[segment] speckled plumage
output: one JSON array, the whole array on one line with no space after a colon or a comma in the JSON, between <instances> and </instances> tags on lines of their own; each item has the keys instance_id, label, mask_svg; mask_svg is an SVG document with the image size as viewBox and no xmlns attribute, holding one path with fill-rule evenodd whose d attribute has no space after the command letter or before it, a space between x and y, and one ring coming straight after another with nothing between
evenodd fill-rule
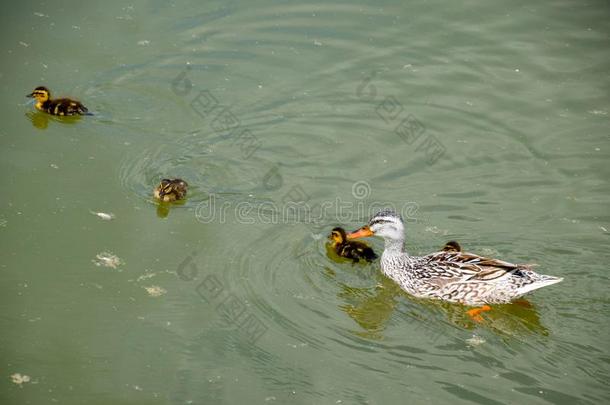
<instances>
[{"instance_id":1,"label":"speckled plumage","mask_svg":"<svg viewBox=\"0 0 610 405\"><path fill-rule=\"evenodd\" d=\"M181 179L162 179L161 183L157 186L155 188L153 193L155 198L156 199L163 202L173 202L183 200L186 196L188 187L188 183Z\"/></svg>"},{"instance_id":2,"label":"speckled plumage","mask_svg":"<svg viewBox=\"0 0 610 405\"><path fill-rule=\"evenodd\" d=\"M439 299L469 305L478 305L496 303L506 303L536 289L562 281L562 278L538 274L532 270L530 265L510 263L456 250L436 252L425 256L411 256L404 251L404 225L400 216L391 211L382 211L373 217L367 226L352 235L356 237L363 236L376 234L385 238L385 249L381 257L381 268L383 273L398 283L403 290L416 297Z\"/></svg>"}]
</instances>

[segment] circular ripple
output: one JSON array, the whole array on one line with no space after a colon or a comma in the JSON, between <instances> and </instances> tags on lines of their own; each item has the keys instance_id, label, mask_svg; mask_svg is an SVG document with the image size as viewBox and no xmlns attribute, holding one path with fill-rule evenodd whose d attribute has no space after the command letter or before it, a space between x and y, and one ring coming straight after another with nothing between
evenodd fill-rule
<instances>
[{"instance_id":1,"label":"circular ripple","mask_svg":"<svg viewBox=\"0 0 610 405\"><path fill-rule=\"evenodd\" d=\"M273 331L296 345L306 345L320 350L332 352L339 333L349 333L360 328L350 319L349 311L346 307L349 303L374 294L379 272L375 264L353 264L330 255L326 247L326 233L320 234L318 230L302 225L295 226L273 225L262 235L248 235L248 240L241 240L239 245L228 246L223 255L232 258L223 272L228 284L245 296L252 309ZM367 344L363 340L356 345Z\"/></svg>"}]
</instances>

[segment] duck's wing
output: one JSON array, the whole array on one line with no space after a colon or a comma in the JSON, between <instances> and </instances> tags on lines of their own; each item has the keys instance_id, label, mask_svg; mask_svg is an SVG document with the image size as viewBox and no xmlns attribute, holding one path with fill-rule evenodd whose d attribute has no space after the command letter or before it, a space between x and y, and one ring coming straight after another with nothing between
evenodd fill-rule
<instances>
[{"instance_id":1,"label":"duck's wing","mask_svg":"<svg viewBox=\"0 0 610 405\"><path fill-rule=\"evenodd\" d=\"M379 257L377 255L372 248L368 246L363 246L365 247L359 247L358 250L360 256L366 260L370 262L371 262Z\"/></svg>"},{"instance_id":2,"label":"duck's wing","mask_svg":"<svg viewBox=\"0 0 610 405\"><path fill-rule=\"evenodd\" d=\"M367 244L363 242L357 241L350 241L349 243L351 244L360 252L365 256L373 258L373 259L378 257L377 256L372 248Z\"/></svg>"},{"instance_id":3,"label":"duck's wing","mask_svg":"<svg viewBox=\"0 0 610 405\"><path fill-rule=\"evenodd\" d=\"M480 281L490 281L495 280L512 275L522 275L520 270L529 270L530 266L522 264L516 264L496 259L489 258L465 252L447 252L443 251L423 257L429 270L430 276L436 278L451 279L451 281L469 282Z\"/></svg>"},{"instance_id":4,"label":"duck's wing","mask_svg":"<svg viewBox=\"0 0 610 405\"><path fill-rule=\"evenodd\" d=\"M70 115L77 115L86 114L89 110L80 103L81 102L65 98L60 99L52 100L52 104L49 109L52 114L57 115L63 116Z\"/></svg>"},{"instance_id":5,"label":"duck's wing","mask_svg":"<svg viewBox=\"0 0 610 405\"><path fill-rule=\"evenodd\" d=\"M340 256L353 259L357 261L360 259L368 260L369 262L373 260L377 257L373 250L368 246L364 244L360 243L355 243L351 242L342 245L339 252L338 252Z\"/></svg>"}]
</instances>

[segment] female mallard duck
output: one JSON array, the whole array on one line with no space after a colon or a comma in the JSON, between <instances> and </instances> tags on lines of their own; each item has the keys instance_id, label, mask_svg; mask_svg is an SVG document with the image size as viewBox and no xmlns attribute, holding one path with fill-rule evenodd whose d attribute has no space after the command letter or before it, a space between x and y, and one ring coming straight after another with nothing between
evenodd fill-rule
<instances>
[{"instance_id":1,"label":"female mallard duck","mask_svg":"<svg viewBox=\"0 0 610 405\"><path fill-rule=\"evenodd\" d=\"M486 304L499 303L506 303L536 289L560 282L562 278L538 274L531 270L531 265L515 264L459 251L442 251L423 256L410 256L404 249L404 223L400 216L392 210L386 210L375 215L368 224L357 231L347 235L348 239L377 235L385 238L385 249L381 257L381 266L382 272L397 283L406 292L417 297L438 299L473 306L483 305L482 307L469 310L468 314L476 320L480 320L479 312L492 309Z\"/></svg>"},{"instance_id":2,"label":"female mallard duck","mask_svg":"<svg viewBox=\"0 0 610 405\"><path fill-rule=\"evenodd\" d=\"M371 263L377 256L371 248L363 242L353 241L348 241L346 235L347 234L343 228L338 227L334 228L329 236L331 242L330 246L339 256L350 259L355 263L359 262L361 258Z\"/></svg>"},{"instance_id":3,"label":"female mallard duck","mask_svg":"<svg viewBox=\"0 0 610 405\"><path fill-rule=\"evenodd\" d=\"M178 201L184 199L187 193L187 189L188 185L187 182L181 179L162 179L161 183L154 189L154 197L158 200L164 202L173 202Z\"/></svg>"},{"instance_id":4,"label":"female mallard duck","mask_svg":"<svg viewBox=\"0 0 610 405\"><path fill-rule=\"evenodd\" d=\"M39 86L32 93L27 95L27 97L34 98L36 99L35 109L54 115L64 116L81 115L88 115L88 109L82 105L79 101L73 100L67 98L51 99L50 92L45 86Z\"/></svg>"}]
</instances>

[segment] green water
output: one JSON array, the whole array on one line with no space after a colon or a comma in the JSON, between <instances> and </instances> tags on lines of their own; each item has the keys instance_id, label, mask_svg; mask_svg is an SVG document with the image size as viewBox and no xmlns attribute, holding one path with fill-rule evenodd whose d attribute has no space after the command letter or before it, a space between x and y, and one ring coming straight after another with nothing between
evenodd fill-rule
<instances>
[{"instance_id":1,"label":"green water","mask_svg":"<svg viewBox=\"0 0 610 405\"><path fill-rule=\"evenodd\" d=\"M470 2L168 2L139 0L128 3L46 2L2 3L0 128L2 201L0 205L1 278L0 395L1 404L268 404L388 404L407 403L598 404L610 401L609 294L609 232L610 8L605 1ZM539 272L566 278L563 282L528 295L528 303L497 306L478 325L468 319L462 307L412 299L380 274L379 263L352 265L327 253L324 238L336 224L356 230L376 207L390 205L402 210L407 220L407 248L414 254L430 253L454 238L469 251L516 262L537 263ZM78 120L56 119L34 111L24 95L45 84L58 96L77 97L95 114ZM152 187L163 177L182 177L191 185L186 204L165 208L152 202ZM94 264L105 251L121 259L115 267ZM114 220L104 220L91 212L113 213ZM379 254L382 240L369 240Z\"/></svg>"}]
</instances>

